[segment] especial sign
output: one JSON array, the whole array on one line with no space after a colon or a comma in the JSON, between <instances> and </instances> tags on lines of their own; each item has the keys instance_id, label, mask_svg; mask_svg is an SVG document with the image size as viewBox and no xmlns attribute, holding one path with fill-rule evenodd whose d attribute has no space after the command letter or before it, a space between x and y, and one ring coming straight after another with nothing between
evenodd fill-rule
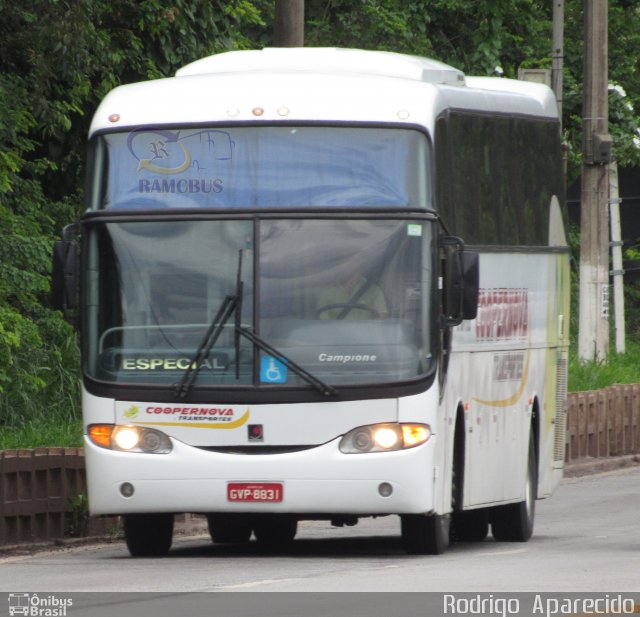
<instances>
[{"instance_id":1,"label":"especial sign","mask_svg":"<svg viewBox=\"0 0 640 617\"><path fill-rule=\"evenodd\" d=\"M185 371L190 368L196 368L215 371L221 371L226 370L229 364L229 360L227 355L223 353L215 353L200 361L199 365L190 358L182 357L130 356L132 357L123 356L120 360L120 370L125 371Z\"/></svg>"}]
</instances>

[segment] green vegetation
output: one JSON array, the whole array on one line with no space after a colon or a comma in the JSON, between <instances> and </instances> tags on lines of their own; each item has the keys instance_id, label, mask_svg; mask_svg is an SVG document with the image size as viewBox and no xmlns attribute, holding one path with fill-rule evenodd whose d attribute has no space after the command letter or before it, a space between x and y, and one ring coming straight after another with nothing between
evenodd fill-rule
<instances>
[{"instance_id":1,"label":"green vegetation","mask_svg":"<svg viewBox=\"0 0 640 617\"><path fill-rule=\"evenodd\" d=\"M0 450L46 447L79 447L83 445L82 428L79 412L74 415L70 413L65 414L62 409L56 415L52 415L41 421L24 423L0 430Z\"/></svg>"},{"instance_id":2,"label":"green vegetation","mask_svg":"<svg viewBox=\"0 0 640 617\"><path fill-rule=\"evenodd\" d=\"M161 0L73 0L8 0L0 2L0 263L0 449L19 447L81 445L79 390L79 357L75 332L48 303L52 247L63 226L76 220L82 211L82 177L86 135L91 116L101 98L117 84L166 76L194 59L234 47L249 46L252 28L264 26L259 10L245 0L177 0L168 5Z\"/></svg>"},{"instance_id":3,"label":"green vegetation","mask_svg":"<svg viewBox=\"0 0 640 617\"><path fill-rule=\"evenodd\" d=\"M72 537L83 537L88 535L89 521L90 521L88 497L86 493L78 493L70 502L71 510L67 514L66 519L66 526L65 535Z\"/></svg>"},{"instance_id":4,"label":"green vegetation","mask_svg":"<svg viewBox=\"0 0 640 617\"><path fill-rule=\"evenodd\" d=\"M571 353L569 368L569 391L576 391L597 390L611 385L640 383L640 343L633 340L627 340L625 354L611 353L608 363L579 363L575 349Z\"/></svg>"},{"instance_id":5,"label":"green vegetation","mask_svg":"<svg viewBox=\"0 0 640 617\"><path fill-rule=\"evenodd\" d=\"M199 58L229 49L258 48L271 44L274 0L0 0L0 448L80 445L79 360L75 332L48 303L51 248L63 226L76 220L82 211L85 140L90 118L100 99L115 85L172 75L178 67ZM502 74L515 78L519 66L551 66L551 1L544 0L306 0L306 44L400 51L434 57L472 74ZM640 11L635 0L610 0L610 80L618 86L610 93L612 132L616 136L615 152L621 164L640 164L637 108L640 103L640 73L636 67L640 36ZM566 1L564 125L570 148L570 179L576 175L580 158L582 57L582 0ZM608 367L579 367L572 362L570 387L595 387L604 380L623 381L621 374L633 376L635 346L624 359L613 358Z\"/></svg>"}]
</instances>

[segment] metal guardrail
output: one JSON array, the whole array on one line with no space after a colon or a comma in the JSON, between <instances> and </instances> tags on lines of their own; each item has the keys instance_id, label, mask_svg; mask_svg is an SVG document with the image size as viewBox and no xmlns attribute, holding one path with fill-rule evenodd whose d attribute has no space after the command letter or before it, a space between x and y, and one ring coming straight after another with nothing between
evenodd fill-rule
<instances>
[{"instance_id":1,"label":"metal guardrail","mask_svg":"<svg viewBox=\"0 0 640 617\"><path fill-rule=\"evenodd\" d=\"M118 517L90 518L87 511L84 453L83 448L38 448L33 450L9 450L0 452L0 545L5 545L73 536L99 535L118 528ZM640 454L640 385L617 385L599 391L577 392L568 394L568 419L565 461L572 462L590 457L599 459L631 454Z\"/></svg>"}]
</instances>

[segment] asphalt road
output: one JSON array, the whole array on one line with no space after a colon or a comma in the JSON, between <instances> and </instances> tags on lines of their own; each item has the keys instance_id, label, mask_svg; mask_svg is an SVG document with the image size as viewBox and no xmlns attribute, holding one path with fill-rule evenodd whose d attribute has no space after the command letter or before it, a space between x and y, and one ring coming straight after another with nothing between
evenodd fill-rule
<instances>
[{"instance_id":1,"label":"asphalt road","mask_svg":"<svg viewBox=\"0 0 640 617\"><path fill-rule=\"evenodd\" d=\"M334 528L323 522L302 522L296 542L286 552L263 552L255 542L241 547L212 545L207 535L176 538L169 556L163 559L131 559L123 542L61 547L31 554L0 554L0 590L8 592L67 592L106 591L172 593L181 592L354 592L392 591L397 592L547 592L640 592L640 466L627 469L576 478L565 478L552 498L538 502L535 535L528 543L499 543L490 538L480 543L459 543L442 556L407 556L401 549L398 516L364 521L352 528Z\"/></svg>"}]
</instances>

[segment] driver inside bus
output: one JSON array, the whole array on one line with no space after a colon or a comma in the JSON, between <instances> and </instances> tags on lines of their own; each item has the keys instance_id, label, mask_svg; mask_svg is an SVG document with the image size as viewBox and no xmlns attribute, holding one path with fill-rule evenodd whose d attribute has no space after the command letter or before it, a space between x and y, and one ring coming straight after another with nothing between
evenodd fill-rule
<instances>
[{"instance_id":1,"label":"driver inside bus","mask_svg":"<svg viewBox=\"0 0 640 617\"><path fill-rule=\"evenodd\" d=\"M356 272L339 282L327 287L319 292L316 299L316 315L317 319L348 320L383 319L388 318L388 306L382 289L375 283L365 278Z\"/></svg>"}]
</instances>

